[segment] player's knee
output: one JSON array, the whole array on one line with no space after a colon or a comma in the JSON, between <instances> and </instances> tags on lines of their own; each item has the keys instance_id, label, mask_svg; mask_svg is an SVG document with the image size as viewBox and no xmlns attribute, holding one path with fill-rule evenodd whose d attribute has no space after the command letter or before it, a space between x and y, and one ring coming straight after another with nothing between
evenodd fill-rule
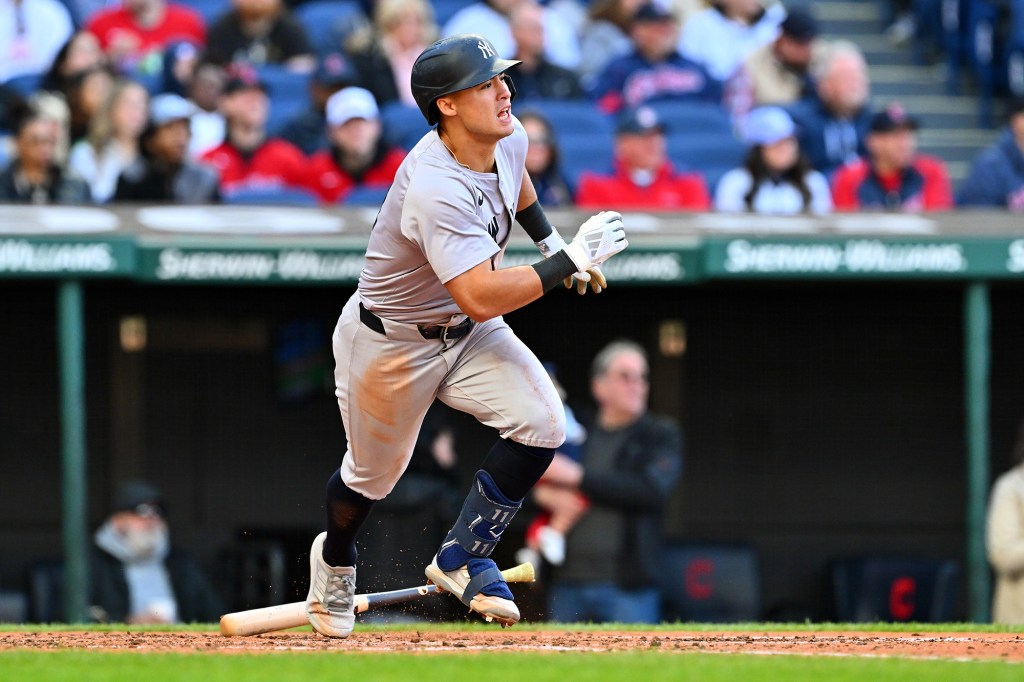
<instances>
[{"instance_id":1,"label":"player's knee","mask_svg":"<svg viewBox=\"0 0 1024 682\"><path fill-rule=\"evenodd\" d=\"M564 442L566 425L564 408L560 402L550 403L539 402L531 404L523 410L521 423L508 435L518 442L549 447L557 447Z\"/></svg>"}]
</instances>

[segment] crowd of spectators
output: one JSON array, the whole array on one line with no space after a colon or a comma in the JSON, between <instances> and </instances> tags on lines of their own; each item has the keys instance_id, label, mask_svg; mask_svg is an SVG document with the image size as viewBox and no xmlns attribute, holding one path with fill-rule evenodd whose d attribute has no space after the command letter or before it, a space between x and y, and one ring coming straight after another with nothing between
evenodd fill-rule
<instances>
[{"instance_id":1,"label":"crowd of spectators","mask_svg":"<svg viewBox=\"0 0 1024 682\"><path fill-rule=\"evenodd\" d=\"M463 32L484 33L504 56L522 61L510 73L517 87L516 109L531 139L530 170L546 205L781 213L823 213L835 210L943 210L958 206L995 206L1024 210L1024 103L1010 100L1008 124L994 146L981 152L956 195L943 160L917 153L918 118L895 102L878 111L871 104L868 65L856 43L822 36L812 4L766 0L475 0L455 8L422 0L190 0L191 6L172 0L0 0L0 108L0 201L36 203L105 203L110 201L241 202L260 196L289 203L333 204L382 198L402 158L427 128L416 110L408 80L415 57L437 37ZM675 112L685 109L717 115L728 135L712 137L709 128ZM594 130L572 116L585 111L603 120ZM721 146L720 154L698 153L699 144ZM594 159L580 166L580 146Z\"/></svg>"}]
</instances>

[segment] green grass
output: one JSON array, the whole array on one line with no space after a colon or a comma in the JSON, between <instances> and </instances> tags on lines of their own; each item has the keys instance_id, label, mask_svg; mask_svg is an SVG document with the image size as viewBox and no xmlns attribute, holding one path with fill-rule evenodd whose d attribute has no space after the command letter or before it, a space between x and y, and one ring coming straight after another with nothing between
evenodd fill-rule
<instances>
[{"instance_id":1,"label":"green grass","mask_svg":"<svg viewBox=\"0 0 1024 682\"><path fill-rule=\"evenodd\" d=\"M76 650L33 652L18 650L0 654L0 678L8 682L234 682L283 682L295 680L437 681L526 680L530 682L604 682L608 680L687 682L732 682L738 680L762 682L908 682L912 681L985 682L1019 681L1024 673L1023 666L996 662L971 662L924 660L693 654L663 654L655 652L603 653L480 653L433 655L323 652L313 655L307 653L235 654L222 655L119 652L95 652Z\"/></svg>"}]
</instances>

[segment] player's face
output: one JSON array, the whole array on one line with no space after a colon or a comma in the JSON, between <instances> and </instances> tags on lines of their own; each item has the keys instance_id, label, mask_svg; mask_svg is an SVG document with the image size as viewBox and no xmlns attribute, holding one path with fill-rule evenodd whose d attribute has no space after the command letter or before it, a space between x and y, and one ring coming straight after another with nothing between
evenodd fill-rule
<instances>
[{"instance_id":1,"label":"player's face","mask_svg":"<svg viewBox=\"0 0 1024 682\"><path fill-rule=\"evenodd\" d=\"M492 136L500 139L511 134L514 126L511 111L511 92L502 73L481 84L459 91L450 96L462 125L469 133L486 137Z\"/></svg>"}]
</instances>

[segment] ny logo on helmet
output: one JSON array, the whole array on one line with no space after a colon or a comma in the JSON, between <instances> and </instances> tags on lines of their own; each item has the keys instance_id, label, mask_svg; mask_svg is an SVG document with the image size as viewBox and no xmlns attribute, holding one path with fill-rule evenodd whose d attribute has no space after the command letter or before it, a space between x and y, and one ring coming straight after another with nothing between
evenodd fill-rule
<instances>
[{"instance_id":1,"label":"ny logo on helmet","mask_svg":"<svg viewBox=\"0 0 1024 682\"><path fill-rule=\"evenodd\" d=\"M495 56L495 53L492 47L487 43L483 41L478 41L477 47L482 53L485 58L490 58Z\"/></svg>"}]
</instances>

